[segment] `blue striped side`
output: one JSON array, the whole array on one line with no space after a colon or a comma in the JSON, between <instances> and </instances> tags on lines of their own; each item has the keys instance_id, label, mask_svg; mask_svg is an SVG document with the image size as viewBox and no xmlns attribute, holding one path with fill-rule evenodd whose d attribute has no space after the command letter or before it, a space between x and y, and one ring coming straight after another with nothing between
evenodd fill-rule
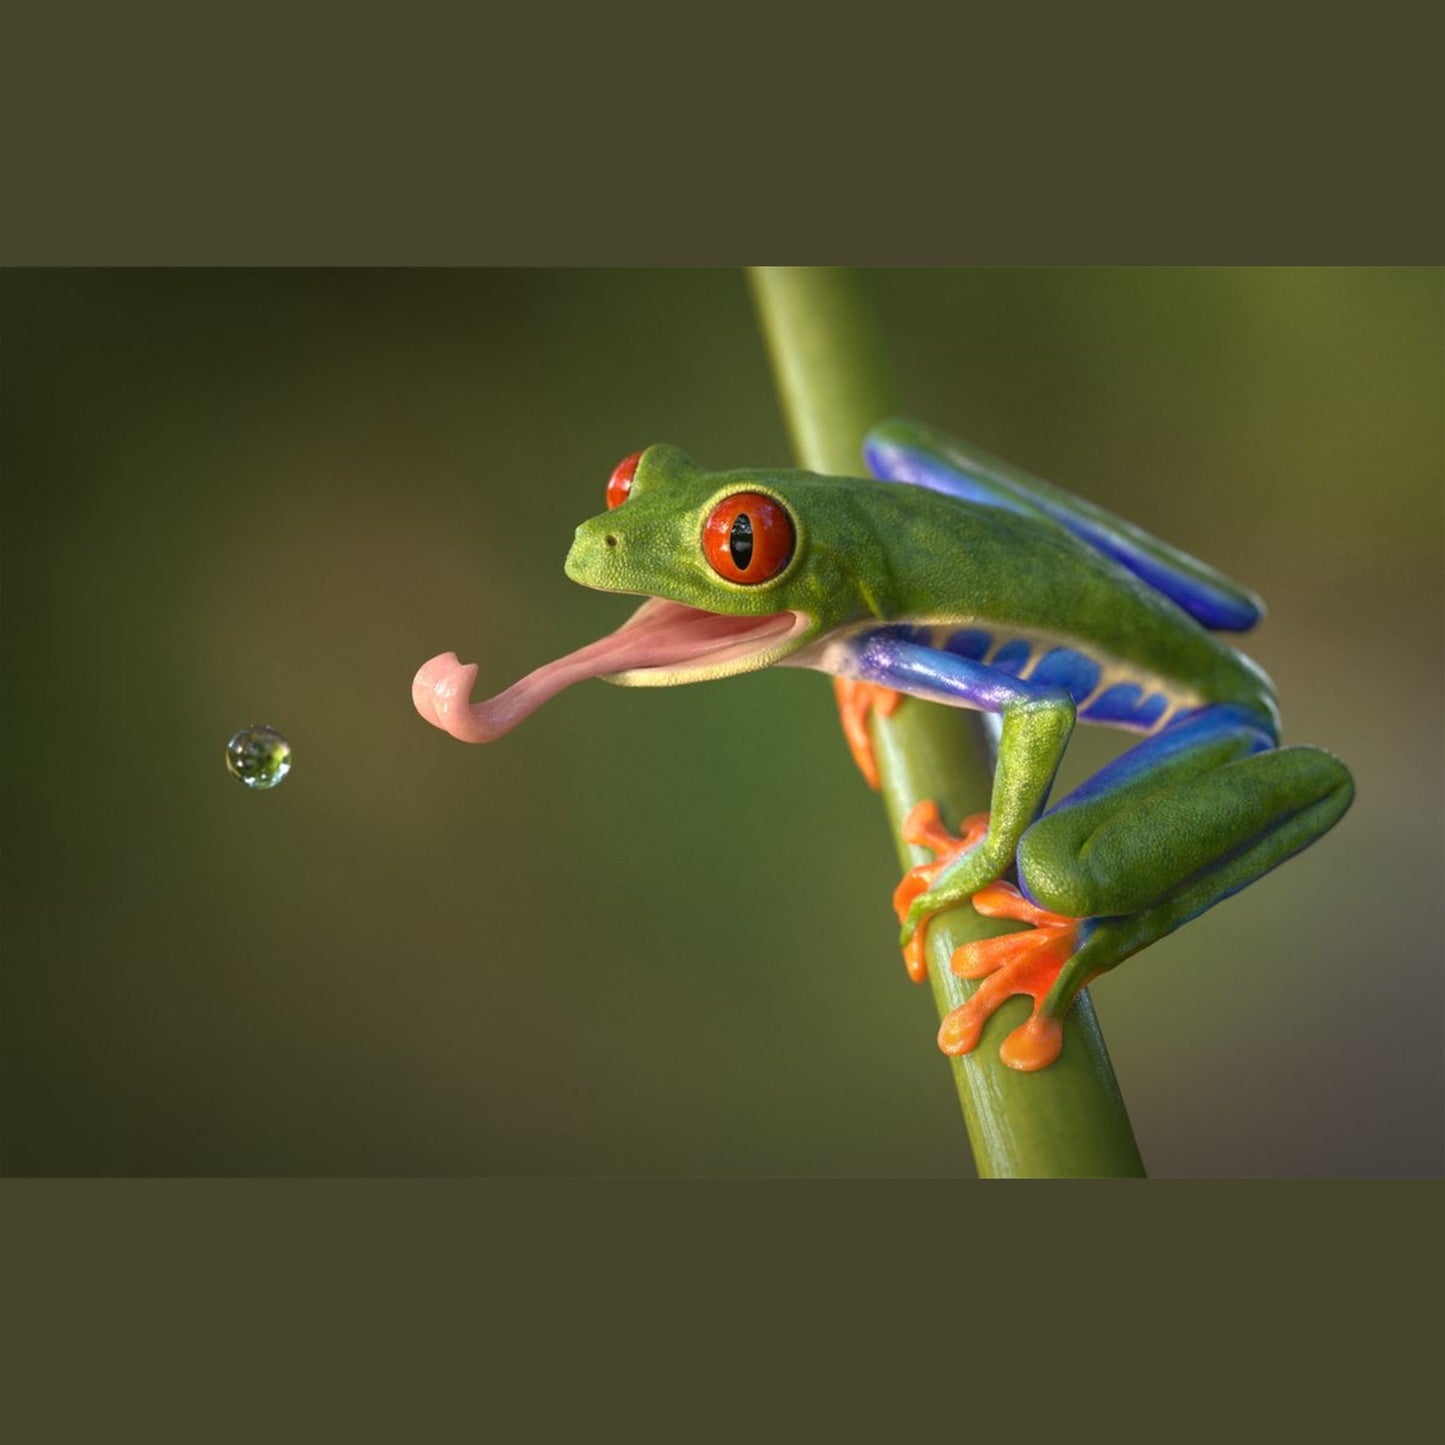
<instances>
[{"instance_id":1,"label":"blue striped side","mask_svg":"<svg viewBox=\"0 0 1445 1445\"><path fill-rule=\"evenodd\" d=\"M1145 693L1137 684L1124 683L1112 686L1081 711L1080 716L1092 721L1113 723L1142 728L1150 728L1161 719L1169 708L1169 699L1161 693Z\"/></svg>"},{"instance_id":2,"label":"blue striped side","mask_svg":"<svg viewBox=\"0 0 1445 1445\"><path fill-rule=\"evenodd\" d=\"M1013 639L1003 644L989 660L989 667L1014 677L1021 676L1032 655L1032 646L1025 639Z\"/></svg>"},{"instance_id":3,"label":"blue striped side","mask_svg":"<svg viewBox=\"0 0 1445 1445\"><path fill-rule=\"evenodd\" d=\"M993 641L991 634L977 629L963 629L946 637L942 647L949 653L975 661L982 661L990 649Z\"/></svg>"},{"instance_id":4,"label":"blue striped side","mask_svg":"<svg viewBox=\"0 0 1445 1445\"><path fill-rule=\"evenodd\" d=\"M1071 649L1057 648L1045 654L1030 675L1031 682L1066 687L1077 703L1082 702L1098 685L1101 674L1100 666L1092 658Z\"/></svg>"},{"instance_id":5,"label":"blue striped side","mask_svg":"<svg viewBox=\"0 0 1445 1445\"><path fill-rule=\"evenodd\" d=\"M935 646L934 637L935 630L932 626L919 624L891 624L886 629L887 635L899 641L912 643L922 646Z\"/></svg>"}]
</instances>

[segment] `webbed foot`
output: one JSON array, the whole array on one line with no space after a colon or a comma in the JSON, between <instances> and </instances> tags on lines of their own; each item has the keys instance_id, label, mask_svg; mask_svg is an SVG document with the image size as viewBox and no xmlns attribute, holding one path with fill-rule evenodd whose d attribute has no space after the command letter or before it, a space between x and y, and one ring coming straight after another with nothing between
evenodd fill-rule
<instances>
[{"instance_id":1,"label":"webbed foot","mask_svg":"<svg viewBox=\"0 0 1445 1445\"><path fill-rule=\"evenodd\" d=\"M962 978L986 980L972 997L945 1017L938 1035L938 1046L945 1054L960 1055L973 1050L988 1019L1008 998L1021 993L1034 999L1035 1007L1028 1021L1010 1033L999 1049L1002 1061L1014 1070L1033 1071L1049 1066L1062 1050L1063 1015L1046 1005L1064 967L1080 945L1083 920L1052 913L1029 902L1013 885L998 881L977 892L972 906L983 916L1011 918L1035 925L1031 930L972 942L957 949L951 961L951 970Z\"/></svg>"},{"instance_id":2,"label":"webbed foot","mask_svg":"<svg viewBox=\"0 0 1445 1445\"><path fill-rule=\"evenodd\" d=\"M954 836L942 823L937 804L929 799L916 804L905 819L901 831L904 841L910 844L929 848L935 855L932 862L915 866L906 873L893 893L893 904L900 923L905 922L915 901L929 890L940 872L962 853L976 846L987 834L990 814L975 814L963 819L960 835ZM910 978L917 984L927 977L925 945L927 922L925 918L903 945L904 962Z\"/></svg>"}]
</instances>

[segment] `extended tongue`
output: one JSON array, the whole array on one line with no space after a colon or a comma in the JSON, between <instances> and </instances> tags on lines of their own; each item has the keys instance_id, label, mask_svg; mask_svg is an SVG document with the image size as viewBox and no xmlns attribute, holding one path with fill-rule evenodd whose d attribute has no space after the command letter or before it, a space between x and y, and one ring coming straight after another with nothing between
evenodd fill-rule
<instances>
[{"instance_id":1,"label":"extended tongue","mask_svg":"<svg viewBox=\"0 0 1445 1445\"><path fill-rule=\"evenodd\" d=\"M494 740L512 729L550 698L579 680L646 668L660 668L683 662L697 662L726 653L750 652L793 629L798 615L784 612L757 618L729 617L651 598L616 632L540 667L488 701L472 704L469 700L478 669L476 664L462 664L454 652L440 654L421 666L412 683L412 700L421 717L459 740L476 743Z\"/></svg>"}]
</instances>

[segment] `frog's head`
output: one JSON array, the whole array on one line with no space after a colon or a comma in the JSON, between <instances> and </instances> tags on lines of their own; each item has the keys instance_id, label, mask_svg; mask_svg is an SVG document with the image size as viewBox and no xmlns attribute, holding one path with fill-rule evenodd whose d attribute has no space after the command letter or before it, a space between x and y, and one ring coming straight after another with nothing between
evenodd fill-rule
<instances>
[{"instance_id":1,"label":"frog's head","mask_svg":"<svg viewBox=\"0 0 1445 1445\"><path fill-rule=\"evenodd\" d=\"M463 741L490 741L517 724L543 702L574 682L594 676L626 686L663 686L718 678L774 665L868 609L855 573L857 561L873 551L873 536L855 515L843 484L806 473L787 471L704 472L674 447L656 445L621 462L607 484L607 512L580 525L564 567L569 578L598 590L641 595L648 599L620 629L535 671L486 703L469 704L476 664L461 665L454 653L442 654L421 667L413 684L413 699L421 716Z\"/></svg>"}]
</instances>

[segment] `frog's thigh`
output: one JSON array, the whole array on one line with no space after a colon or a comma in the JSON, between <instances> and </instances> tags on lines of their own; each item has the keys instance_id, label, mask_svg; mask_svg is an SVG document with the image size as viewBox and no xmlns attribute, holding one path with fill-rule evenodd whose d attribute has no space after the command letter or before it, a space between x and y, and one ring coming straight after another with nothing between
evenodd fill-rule
<instances>
[{"instance_id":1,"label":"frog's thigh","mask_svg":"<svg viewBox=\"0 0 1445 1445\"><path fill-rule=\"evenodd\" d=\"M1249 715L1229 706L1194 714L1130 750L1043 816L1025 833L1018 850L1019 882L1028 895L1047 909L1079 918L1139 913L1229 859L1262 844L1248 882L1326 830L1348 803L1348 775L1330 755L1308 748L1273 749L1270 730ZM1314 806L1341 793L1344 799L1323 823L1317 819Z\"/></svg>"}]
</instances>

